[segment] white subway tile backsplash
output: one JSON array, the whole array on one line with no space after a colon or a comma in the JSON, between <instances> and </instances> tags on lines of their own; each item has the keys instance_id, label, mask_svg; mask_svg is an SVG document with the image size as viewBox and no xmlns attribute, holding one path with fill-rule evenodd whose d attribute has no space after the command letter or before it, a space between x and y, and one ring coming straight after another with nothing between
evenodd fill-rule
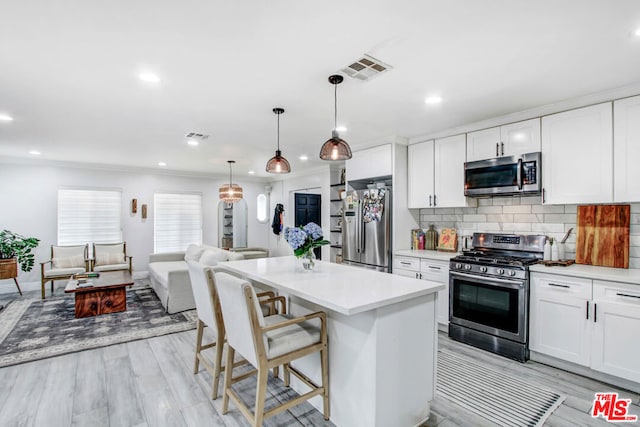
<instances>
[{"instance_id":1,"label":"white subway tile backsplash","mask_svg":"<svg viewBox=\"0 0 640 427\"><path fill-rule=\"evenodd\" d=\"M456 225L460 228L468 230L478 230L477 223L473 222L461 222Z\"/></svg>"},{"instance_id":2,"label":"white subway tile backsplash","mask_svg":"<svg viewBox=\"0 0 640 427\"><path fill-rule=\"evenodd\" d=\"M576 215L570 214L545 214L545 218L544 221L548 223L576 223Z\"/></svg>"},{"instance_id":3,"label":"white subway tile backsplash","mask_svg":"<svg viewBox=\"0 0 640 427\"><path fill-rule=\"evenodd\" d=\"M634 203L630 204L630 209L631 213L640 213L640 203Z\"/></svg>"},{"instance_id":4,"label":"white subway tile backsplash","mask_svg":"<svg viewBox=\"0 0 640 427\"><path fill-rule=\"evenodd\" d=\"M536 223L531 225L531 231L534 232L544 234L552 232L564 232L564 224L544 223Z\"/></svg>"},{"instance_id":5,"label":"white subway tile backsplash","mask_svg":"<svg viewBox=\"0 0 640 427\"><path fill-rule=\"evenodd\" d=\"M640 258L640 247L636 247L630 247L629 254L630 257L633 257Z\"/></svg>"},{"instance_id":6,"label":"white subway tile backsplash","mask_svg":"<svg viewBox=\"0 0 640 427\"><path fill-rule=\"evenodd\" d=\"M437 208L434 210L434 214L454 214L455 212L455 208Z\"/></svg>"},{"instance_id":7,"label":"white subway tile backsplash","mask_svg":"<svg viewBox=\"0 0 640 427\"><path fill-rule=\"evenodd\" d=\"M512 224L511 225L511 230L515 232L531 232L532 223L514 223Z\"/></svg>"},{"instance_id":8,"label":"white subway tile backsplash","mask_svg":"<svg viewBox=\"0 0 640 427\"><path fill-rule=\"evenodd\" d=\"M490 232L497 231L501 231L502 227L500 223L494 222L488 222L484 223L478 223L477 226L478 231Z\"/></svg>"},{"instance_id":9,"label":"white subway tile backsplash","mask_svg":"<svg viewBox=\"0 0 640 427\"><path fill-rule=\"evenodd\" d=\"M466 214L464 215L463 216L463 221L466 222L485 222L487 221L487 217L486 215L476 214Z\"/></svg>"},{"instance_id":10,"label":"white subway tile backsplash","mask_svg":"<svg viewBox=\"0 0 640 427\"><path fill-rule=\"evenodd\" d=\"M640 214L631 214L630 219L630 224L640 224Z\"/></svg>"},{"instance_id":11,"label":"white subway tile backsplash","mask_svg":"<svg viewBox=\"0 0 640 427\"><path fill-rule=\"evenodd\" d=\"M532 208L532 213L565 213L565 207L562 205L533 205Z\"/></svg>"},{"instance_id":12,"label":"white subway tile backsplash","mask_svg":"<svg viewBox=\"0 0 640 427\"><path fill-rule=\"evenodd\" d=\"M640 258L630 258L629 261L629 268L633 268L636 269L640 268Z\"/></svg>"},{"instance_id":13,"label":"white subway tile backsplash","mask_svg":"<svg viewBox=\"0 0 640 427\"><path fill-rule=\"evenodd\" d=\"M525 205L539 205L541 202L541 196L529 196L525 197L521 197L520 200L520 204Z\"/></svg>"},{"instance_id":14,"label":"white subway tile backsplash","mask_svg":"<svg viewBox=\"0 0 640 427\"><path fill-rule=\"evenodd\" d=\"M477 213L480 214L501 214L502 212L502 206L482 206L477 208Z\"/></svg>"},{"instance_id":15,"label":"white subway tile backsplash","mask_svg":"<svg viewBox=\"0 0 640 427\"><path fill-rule=\"evenodd\" d=\"M455 208L455 214L472 214L476 213L476 209L478 208L470 207L466 207L462 208Z\"/></svg>"},{"instance_id":16,"label":"white subway tile backsplash","mask_svg":"<svg viewBox=\"0 0 640 427\"><path fill-rule=\"evenodd\" d=\"M492 222L498 222L502 223L509 222L513 222L513 214L488 214L487 217L487 221Z\"/></svg>"},{"instance_id":17,"label":"white subway tile backsplash","mask_svg":"<svg viewBox=\"0 0 640 427\"><path fill-rule=\"evenodd\" d=\"M491 198L481 198L477 200L478 207L488 206L492 206L493 204L493 199Z\"/></svg>"},{"instance_id":18,"label":"white subway tile backsplash","mask_svg":"<svg viewBox=\"0 0 640 427\"><path fill-rule=\"evenodd\" d=\"M503 206L503 213L507 214L512 213L516 213L520 214L525 213L531 213L532 209L532 205L506 205L508 206Z\"/></svg>"},{"instance_id":19,"label":"white subway tile backsplash","mask_svg":"<svg viewBox=\"0 0 640 427\"><path fill-rule=\"evenodd\" d=\"M443 220L442 215L422 215L421 220L423 222L438 222Z\"/></svg>"},{"instance_id":20,"label":"white subway tile backsplash","mask_svg":"<svg viewBox=\"0 0 640 427\"><path fill-rule=\"evenodd\" d=\"M577 214L577 205L564 205L565 213L570 214L570 213L575 214Z\"/></svg>"},{"instance_id":21,"label":"white subway tile backsplash","mask_svg":"<svg viewBox=\"0 0 640 427\"><path fill-rule=\"evenodd\" d=\"M463 215L461 214L452 214L450 215L442 215L442 219L443 221L456 222L462 222L463 220Z\"/></svg>"},{"instance_id":22,"label":"white subway tile backsplash","mask_svg":"<svg viewBox=\"0 0 640 427\"><path fill-rule=\"evenodd\" d=\"M630 246L640 246L640 235L633 235L631 236L630 237Z\"/></svg>"},{"instance_id":23,"label":"white subway tile backsplash","mask_svg":"<svg viewBox=\"0 0 640 427\"><path fill-rule=\"evenodd\" d=\"M536 223L543 222L544 220L544 215L542 214L514 214L514 222L523 222Z\"/></svg>"},{"instance_id":24,"label":"white subway tile backsplash","mask_svg":"<svg viewBox=\"0 0 640 427\"><path fill-rule=\"evenodd\" d=\"M491 200L493 200L493 205L509 206L512 205L520 205L520 197L495 197Z\"/></svg>"}]
</instances>

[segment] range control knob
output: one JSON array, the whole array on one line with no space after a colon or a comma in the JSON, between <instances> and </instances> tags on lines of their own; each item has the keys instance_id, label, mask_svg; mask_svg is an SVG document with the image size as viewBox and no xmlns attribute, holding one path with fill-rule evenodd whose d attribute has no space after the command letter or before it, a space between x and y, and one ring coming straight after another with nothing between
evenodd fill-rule
<instances>
[{"instance_id":1,"label":"range control knob","mask_svg":"<svg viewBox=\"0 0 640 427\"><path fill-rule=\"evenodd\" d=\"M508 272L508 275L511 276L515 276L516 274L516 272L512 270Z\"/></svg>"},{"instance_id":2,"label":"range control knob","mask_svg":"<svg viewBox=\"0 0 640 427\"><path fill-rule=\"evenodd\" d=\"M462 268L462 264L460 263L456 263L455 266L456 269L460 269Z\"/></svg>"},{"instance_id":3,"label":"range control knob","mask_svg":"<svg viewBox=\"0 0 640 427\"><path fill-rule=\"evenodd\" d=\"M505 271L503 270L505 269L499 268L496 270L497 274L502 275L503 275Z\"/></svg>"},{"instance_id":4,"label":"range control knob","mask_svg":"<svg viewBox=\"0 0 640 427\"><path fill-rule=\"evenodd\" d=\"M471 270L472 266L471 268L471 265L466 265L464 266L465 270Z\"/></svg>"},{"instance_id":5,"label":"range control knob","mask_svg":"<svg viewBox=\"0 0 640 427\"><path fill-rule=\"evenodd\" d=\"M487 272L487 268L486 266L482 266L480 269L481 272L485 273Z\"/></svg>"}]
</instances>

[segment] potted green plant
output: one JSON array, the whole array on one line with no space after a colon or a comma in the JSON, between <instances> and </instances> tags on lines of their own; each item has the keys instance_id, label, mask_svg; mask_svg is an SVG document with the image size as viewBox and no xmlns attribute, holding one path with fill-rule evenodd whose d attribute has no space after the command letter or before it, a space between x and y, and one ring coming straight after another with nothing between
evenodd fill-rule
<instances>
[{"instance_id":1,"label":"potted green plant","mask_svg":"<svg viewBox=\"0 0 640 427\"><path fill-rule=\"evenodd\" d=\"M30 252L37 247L40 240L32 237L28 238L5 229L0 234L0 279L9 279L17 277L17 265L20 264L22 271L27 272L33 268L34 264L34 254Z\"/></svg>"}]
</instances>

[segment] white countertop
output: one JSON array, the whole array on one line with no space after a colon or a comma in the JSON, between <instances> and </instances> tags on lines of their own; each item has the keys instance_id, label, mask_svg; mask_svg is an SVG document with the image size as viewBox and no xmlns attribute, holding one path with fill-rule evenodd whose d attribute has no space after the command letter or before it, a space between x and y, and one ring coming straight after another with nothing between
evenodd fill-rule
<instances>
[{"instance_id":1,"label":"white countertop","mask_svg":"<svg viewBox=\"0 0 640 427\"><path fill-rule=\"evenodd\" d=\"M403 256L436 260L448 261L459 254L458 252L445 252L433 250L415 250L410 249L406 250L393 251L394 256Z\"/></svg>"},{"instance_id":2,"label":"white countertop","mask_svg":"<svg viewBox=\"0 0 640 427\"><path fill-rule=\"evenodd\" d=\"M598 280L619 282L640 285L640 269L627 269L575 264L566 267L562 266L558 266L548 267L541 264L536 264L529 267L531 272L535 272L585 278L589 279Z\"/></svg>"},{"instance_id":3,"label":"white countertop","mask_svg":"<svg viewBox=\"0 0 640 427\"><path fill-rule=\"evenodd\" d=\"M292 256L284 256L233 261L217 264L222 268L227 268L254 280L317 304L328 309L347 315L351 315L375 309L439 291L444 289L444 285L439 283L369 270L357 267L317 260L314 271L306 271L302 268L301 261Z\"/></svg>"}]
</instances>

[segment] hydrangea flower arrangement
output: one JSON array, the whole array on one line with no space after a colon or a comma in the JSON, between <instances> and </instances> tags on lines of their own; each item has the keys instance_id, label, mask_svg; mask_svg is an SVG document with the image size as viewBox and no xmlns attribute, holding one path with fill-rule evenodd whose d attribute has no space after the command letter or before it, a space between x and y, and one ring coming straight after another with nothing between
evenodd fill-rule
<instances>
[{"instance_id":1,"label":"hydrangea flower arrangement","mask_svg":"<svg viewBox=\"0 0 640 427\"><path fill-rule=\"evenodd\" d=\"M314 223L310 222L304 226L296 227L285 227L284 234L285 239L292 248L296 257L301 257L316 248L331 243L327 240L324 240L321 227Z\"/></svg>"}]
</instances>

